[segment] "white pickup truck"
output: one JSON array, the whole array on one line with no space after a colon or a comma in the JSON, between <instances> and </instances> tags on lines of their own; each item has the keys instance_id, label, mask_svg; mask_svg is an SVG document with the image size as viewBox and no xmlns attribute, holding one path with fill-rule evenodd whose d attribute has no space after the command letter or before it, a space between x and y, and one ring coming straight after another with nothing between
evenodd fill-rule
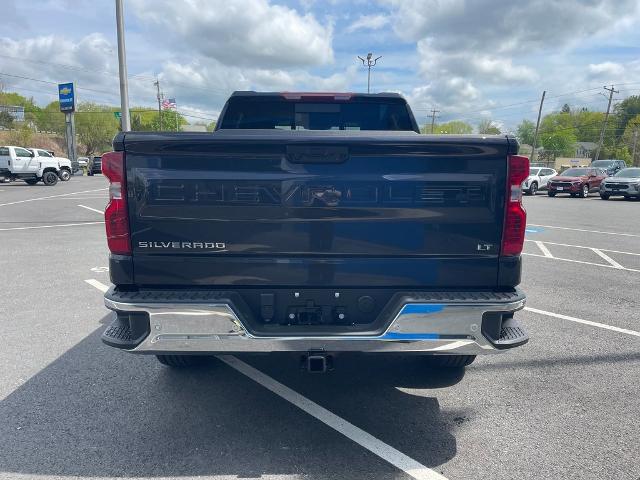
<instances>
[{"instance_id":1,"label":"white pickup truck","mask_svg":"<svg viewBox=\"0 0 640 480\"><path fill-rule=\"evenodd\" d=\"M63 171L59 159L52 156L40 155L36 156L33 152L25 148L14 146L0 146L0 178L11 180L23 180L29 185L34 185L41 181L48 186L52 186L56 184L60 176Z\"/></svg>"},{"instance_id":2,"label":"white pickup truck","mask_svg":"<svg viewBox=\"0 0 640 480\"><path fill-rule=\"evenodd\" d=\"M36 148L28 148L28 150L34 154L34 158L38 160L38 161L42 160L47 161L52 159L57 161L59 169L58 175L61 181L67 181L71 178L72 174L72 163L68 158L55 156L53 152L42 149Z\"/></svg>"}]
</instances>

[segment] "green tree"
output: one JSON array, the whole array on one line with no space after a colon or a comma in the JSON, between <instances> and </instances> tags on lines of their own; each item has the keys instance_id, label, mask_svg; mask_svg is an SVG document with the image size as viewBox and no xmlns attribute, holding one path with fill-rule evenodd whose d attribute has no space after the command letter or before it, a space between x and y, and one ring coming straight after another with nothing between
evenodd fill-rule
<instances>
[{"instance_id":1,"label":"green tree","mask_svg":"<svg viewBox=\"0 0 640 480\"><path fill-rule=\"evenodd\" d=\"M493 124L492 120L488 119L481 121L478 125L478 134L484 134L491 135L500 134L501 132L499 128Z\"/></svg>"},{"instance_id":2,"label":"green tree","mask_svg":"<svg viewBox=\"0 0 640 480\"><path fill-rule=\"evenodd\" d=\"M15 106L19 106L24 107L25 115L25 122L30 123L35 123L36 115L41 109L35 105L33 98L28 98L14 92L0 92L0 105Z\"/></svg>"},{"instance_id":3,"label":"green tree","mask_svg":"<svg viewBox=\"0 0 640 480\"><path fill-rule=\"evenodd\" d=\"M162 120L162 131L176 131L176 122L179 129L188 123L184 117L175 111L171 110L162 111L162 116L160 116L157 110L143 107L139 107L131 110L131 122L132 130L139 131L160 131L160 117Z\"/></svg>"},{"instance_id":4,"label":"green tree","mask_svg":"<svg viewBox=\"0 0 640 480\"><path fill-rule=\"evenodd\" d=\"M562 108L561 111L561 113L571 113L571 109L569 105L570 104L565 103Z\"/></svg>"},{"instance_id":5,"label":"green tree","mask_svg":"<svg viewBox=\"0 0 640 480\"><path fill-rule=\"evenodd\" d=\"M26 125L23 125L21 128L11 131L8 138L8 143L12 145L21 146L29 146L33 138L33 130Z\"/></svg>"},{"instance_id":6,"label":"green tree","mask_svg":"<svg viewBox=\"0 0 640 480\"><path fill-rule=\"evenodd\" d=\"M628 146L623 144L617 145L603 145L599 157L601 159L618 159L625 160L628 164L631 163L631 153Z\"/></svg>"},{"instance_id":7,"label":"green tree","mask_svg":"<svg viewBox=\"0 0 640 480\"><path fill-rule=\"evenodd\" d=\"M88 102L79 104L78 110L75 116L76 132L80 141L84 146L84 155L89 156L109 149L113 138L117 132L119 125L113 113L113 108Z\"/></svg>"},{"instance_id":8,"label":"green tree","mask_svg":"<svg viewBox=\"0 0 640 480\"><path fill-rule=\"evenodd\" d=\"M625 130L628 122L633 118L640 114L640 96L631 96L615 105L614 109L615 117L616 117L613 123L617 125L616 132L616 137L621 137Z\"/></svg>"},{"instance_id":9,"label":"green tree","mask_svg":"<svg viewBox=\"0 0 640 480\"><path fill-rule=\"evenodd\" d=\"M14 119L13 119L12 115L5 111L0 111L0 126L8 129L13 128Z\"/></svg>"},{"instance_id":10,"label":"green tree","mask_svg":"<svg viewBox=\"0 0 640 480\"><path fill-rule=\"evenodd\" d=\"M637 115L628 122L622 137L622 143L627 146L630 153L630 160L632 164L637 165L640 159L640 115ZM631 158L634 147L635 143L635 158Z\"/></svg>"},{"instance_id":11,"label":"green tree","mask_svg":"<svg viewBox=\"0 0 640 480\"><path fill-rule=\"evenodd\" d=\"M39 131L55 132L61 134L65 132L65 120L64 113L60 112L60 106L58 100L50 103L38 112L35 115L35 122Z\"/></svg>"},{"instance_id":12,"label":"green tree","mask_svg":"<svg viewBox=\"0 0 640 480\"><path fill-rule=\"evenodd\" d=\"M213 132L215 130L217 121L212 121L206 127L208 132Z\"/></svg>"},{"instance_id":13,"label":"green tree","mask_svg":"<svg viewBox=\"0 0 640 480\"><path fill-rule=\"evenodd\" d=\"M540 131L540 137L541 143L545 150L557 156L573 156L575 153L575 146L577 141L576 132L571 115L567 113L554 113L545 116L541 122Z\"/></svg>"},{"instance_id":14,"label":"green tree","mask_svg":"<svg viewBox=\"0 0 640 480\"><path fill-rule=\"evenodd\" d=\"M594 112L584 109L571 114L577 139L582 142L599 142L599 138L601 129L605 116L604 112ZM605 139L612 139L615 133L615 122L609 121L605 135Z\"/></svg>"},{"instance_id":15,"label":"green tree","mask_svg":"<svg viewBox=\"0 0 640 480\"><path fill-rule=\"evenodd\" d=\"M446 123L438 124L434 126L434 134L469 134L473 132L473 127L469 124L462 121L458 121L454 120ZM431 133L431 126L427 124L426 128L426 132Z\"/></svg>"},{"instance_id":16,"label":"green tree","mask_svg":"<svg viewBox=\"0 0 640 480\"><path fill-rule=\"evenodd\" d=\"M531 145L533 145L534 138L535 132L535 125L532 121L524 120L518 125L516 135L520 143Z\"/></svg>"}]
</instances>

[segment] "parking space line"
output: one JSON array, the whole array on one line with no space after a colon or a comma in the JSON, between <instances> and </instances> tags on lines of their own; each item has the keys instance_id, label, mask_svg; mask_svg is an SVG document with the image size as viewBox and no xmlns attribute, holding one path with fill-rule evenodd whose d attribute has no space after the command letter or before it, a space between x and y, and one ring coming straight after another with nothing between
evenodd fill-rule
<instances>
[{"instance_id":1,"label":"parking space line","mask_svg":"<svg viewBox=\"0 0 640 480\"><path fill-rule=\"evenodd\" d=\"M591 265L606 268L610 268L617 269L613 265L596 263L595 262L591 262L579 260L569 259L558 257L552 257L553 260L556 260L581 264ZM550 258L543 255L538 254L526 253L521 253L523 255L541 258ZM633 269L624 267L620 270L633 272L640 273L640 269Z\"/></svg>"},{"instance_id":2,"label":"parking space line","mask_svg":"<svg viewBox=\"0 0 640 480\"><path fill-rule=\"evenodd\" d=\"M539 242L550 245L554 245L559 246L593 250L594 247L591 247L571 244L561 243L546 241L537 241L529 240L525 239L525 242ZM640 256L640 253L629 252L623 251L614 250L603 248L596 248L603 252L622 254L627 255Z\"/></svg>"},{"instance_id":3,"label":"parking space line","mask_svg":"<svg viewBox=\"0 0 640 480\"><path fill-rule=\"evenodd\" d=\"M318 420L404 472L415 479L424 480L447 480L444 476L418 462L340 417L288 387L233 356L227 355L221 355L217 357L231 367Z\"/></svg>"},{"instance_id":4,"label":"parking space line","mask_svg":"<svg viewBox=\"0 0 640 480\"><path fill-rule=\"evenodd\" d=\"M404 472L413 478L420 480L448 480L444 476L420 463L340 417L288 387L231 355L219 355L219 359L231 367L323 423ZM103 292L107 291L109 287L94 279L85 279L86 283Z\"/></svg>"},{"instance_id":5,"label":"parking space line","mask_svg":"<svg viewBox=\"0 0 640 480\"><path fill-rule=\"evenodd\" d=\"M543 315L561 319L583 324L596 327L614 331L634 336L640 337L640 332L591 321L552 312L550 312L530 307L525 307L524 310Z\"/></svg>"},{"instance_id":6,"label":"parking space line","mask_svg":"<svg viewBox=\"0 0 640 480\"><path fill-rule=\"evenodd\" d=\"M544 244L543 242L539 241L535 241L535 243L542 252L546 258L554 258L550 251L549 250Z\"/></svg>"},{"instance_id":7,"label":"parking space line","mask_svg":"<svg viewBox=\"0 0 640 480\"><path fill-rule=\"evenodd\" d=\"M75 195L85 193L103 191L107 190L109 188L100 188L102 189L84 190L86 191L75 192L64 194L48 196L22 200L0 204L0 207L23 203L54 198Z\"/></svg>"},{"instance_id":8,"label":"parking space line","mask_svg":"<svg viewBox=\"0 0 640 480\"><path fill-rule=\"evenodd\" d=\"M76 206L83 208L100 214L104 214L104 211L90 207L83 205L79 204Z\"/></svg>"},{"instance_id":9,"label":"parking space line","mask_svg":"<svg viewBox=\"0 0 640 480\"><path fill-rule=\"evenodd\" d=\"M528 223L527 225L553 229L567 230L572 231L584 232L602 234L623 236L634 237L640 237L640 234L634 234L618 232L601 231L595 230L582 229L566 227L545 225L536 224L532 224Z\"/></svg>"},{"instance_id":10,"label":"parking space line","mask_svg":"<svg viewBox=\"0 0 640 480\"><path fill-rule=\"evenodd\" d=\"M36 226L22 227L0 228L0 231L27 230L34 229L66 227L80 226L89 225L104 224L104 221L98 221L94 222L87 222L66 224L46 225Z\"/></svg>"},{"instance_id":11,"label":"parking space line","mask_svg":"<svg viewBox=\"0 0 640 480\"><path fill-rule=\"evenodd\" d=\"M94 279L86 279L85 282L90 285L104 293L108 291L109 288L110 287Z\"/></svg>"},{"instance_id":12,"label":"parking space line","mask_svg":"<svg viewBox=\"0 0 640 480\"><path fill-rule=\"evenodd\" d=\"M626 269L623 266L604 253L600 250L596 248L591 248L591 250L602 258L609 263L615 268L620 269Z\"/></svg>"}]
</instances>

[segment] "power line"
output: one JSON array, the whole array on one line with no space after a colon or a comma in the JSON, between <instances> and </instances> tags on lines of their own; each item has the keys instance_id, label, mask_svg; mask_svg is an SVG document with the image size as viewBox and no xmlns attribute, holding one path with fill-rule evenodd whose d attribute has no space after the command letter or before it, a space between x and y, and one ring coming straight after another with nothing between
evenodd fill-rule
<instances>
[{"instance_id":1,"label":"power line","mask_svg":"<svg viewBox=\"0 0 640 480\"><path fill-rule=\"evenodd\" d=\"M111 76L117 77L119 73L108 70L92 69L83 67L40 60L27 59L0 54L0 57L19 61L20 63L27 62L55 66L72 70ZM179 86L190 89L196 89L210 92L227 93L229 90L213 87L215 86L201 86L184 84L169 79L163 76L162 78L163 82L172 85ZM143 74L128 74L126 78L135 79L155 81L157 77L155 76Z\"/></svg>"},{"instance_id":2,"label":"power line","mask_svg":"<svg viewBox=\"0 0 640 480\"><path fill-rule=\"evenodd\" d=\"M58 85L58 83L56 82L44 80L18 75L4 73L0 72L0 76L6 76L10 77L23 79L31 81L53 85ZM37 90L29 89L22 87L18 87L12 86L11 88L15 90L23 90L32 92L36 93L40 93L52 96L57 97L58 95L48 91L44 90ZM90 91L90 92L106 94L114 97L118 97L116 93L76 86L76 89ZM215 118L205 117L201 117L190 115L182 114L185 116L191 116L195 118L199 118L215 120L218 118L213 114L212 114ZM105 98L100 101L107 101Z\"/></svg>"}]
</instances>

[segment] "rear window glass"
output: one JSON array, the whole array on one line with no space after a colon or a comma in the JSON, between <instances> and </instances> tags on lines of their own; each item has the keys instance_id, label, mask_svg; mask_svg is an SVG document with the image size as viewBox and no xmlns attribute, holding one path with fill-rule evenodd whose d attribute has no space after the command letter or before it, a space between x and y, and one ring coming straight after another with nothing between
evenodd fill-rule
<instances>
[{"instance_id":1,"label":"rear window glass","mask_svg":"<svg viewBox=\"0 0 640 480\"><path fill-rule=\"evenodd\" d=\"M282 100L274 99L265 100L249 99L231 99L224 114L220 129L274 129L297 130L374 130L413 131L414 129L408 109L404 102L385 101L332 103L324 102Z\"/></svg>"},{"instance_id":2,"label":"rear window glass","mask_svg":"<svg viewBox=\"0 0 640 480\"><path fill-rule=\"evenodd\" d=\"M602 167L606 168L615 164L616 162L613 160L599 160L591 163L591 166L596 167Z\"/></svg>"}]
</instances>

